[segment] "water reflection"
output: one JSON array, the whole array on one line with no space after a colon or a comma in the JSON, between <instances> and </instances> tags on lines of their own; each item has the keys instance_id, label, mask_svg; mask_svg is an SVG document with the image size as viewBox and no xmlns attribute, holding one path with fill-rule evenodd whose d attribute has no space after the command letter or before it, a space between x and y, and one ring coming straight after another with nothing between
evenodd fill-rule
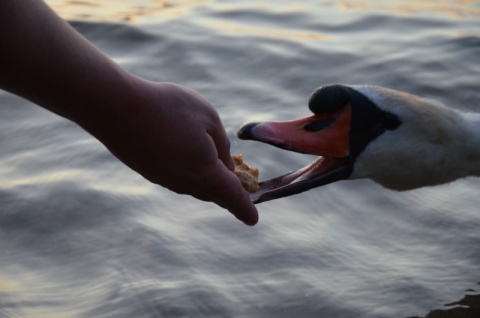
<instances>
[{"instance_id":1,"label":"water reflection","mask_svg":"<svg viewBox=\"0 0 480 318\"><path fill-rule=\"evenodd\" d=\"M213 20L206 24L212 25L214 29L219 29L224 30L235 33L239 33L243 35L249 35L272 38L276 39L298 41L304 40L319 41L327 41L330 37L326 35L312 32L308 32L299 30L286 29L276 28L264 28L254 27L244 24L243 25L231 23L224 20Z\"/></svg>"},{"instance_id":2,"label":"water reflection","mask_svg":"<svg viewBox=\"0 0 480 318\"><path fill-rule=\"evenodd\" d=\"M113 159L90 138L53 120L51 114L42 117L19 99L2 95L0 185L0 317L232 317L276 317L395 318L425 314L434 307L442 310L430 313L428 318L463 310L464 317L477 317L479 296L468 290L466 298L453 304L470 284L478 281L479 248L478 181L466 180L446 186L405 193L392 193L365 182L339 183L311 193L261 206L261 222L256 228L243 228L217 207L175 195L147 183ZM300 6L291 1L126 1L48 1L65 18L79 20L73 24L105 52L142 77L175 81L199 90L214 102L231 134L235 152L245 154L266 179L309 163L310 158L236 140L233 132L245 120L284 120L306 115L308 94L317 86L333 82L370 83L400 89L474 110L480 96L478 92L478 37L468 35L479 27L477 22L450 19L452 9L455 16L478 17L478 8L473 2L353 1L303 1ZM411 14L420 15L430 10L437 13L412 19Z\"/></svg>"},{"instance_id":3,"label":"water reflection","mask_svg":"<svg viewBox=\"0 0 480 318\"><path fill-rule=\"evenodd\" d=\"M442 16L455 19L474 18L480 17L480 9L477 1L473 0L453 1L446 0L434 1L417 1L413 0L391 1L379 1L346 0L342 1L331 1L346 10L353 11L359 10L366 11L376 10L383 11L388 11L392 13L409 16L420 15L429 15Z\"/></svg>"},{"instance_id":4,"label":"water reflection","mask_svg":"<svg viewBox=\"0 0 480 318\"><path fill-rule=\"evenodd\" d=\"M46 2L58 13L64 18L68 20L114 21L145 22L153 20L157 22L173 18L178 18L186 15L191 6L204 2L204 0L175 0L171 1L157 0L141 0L127 1L105 0L100 2L88 0L47 0Z\"/></svg>"},{"instance_id":5,"label":"water reflection","mask_svg":"<svg viewBox=\"0 0 480 318\"><path fill-rule=\"evenodd\" d=\"M62 17L69 19L80 19L104 21L157 22L161 20L184 17L193 6L204 3L206 0L134 0L126 1L104 0L100 2L89 0L46 0ZM274 10L279 13L302 11L308 11L318 5L333 5L348 11L381 11L405 16L430 15L441 16L453 19L471 19L480 17L480 8L477 1L473 0L449 1L450 0L432 1L398 0L391 1L342 0L344 1L328 1L297 4L293 5L289 2L267 1L255 3L254 10ZM230 10L244 10L242 3L227 3L220 2L210 5Z\"/></svg>"}]
</instances>

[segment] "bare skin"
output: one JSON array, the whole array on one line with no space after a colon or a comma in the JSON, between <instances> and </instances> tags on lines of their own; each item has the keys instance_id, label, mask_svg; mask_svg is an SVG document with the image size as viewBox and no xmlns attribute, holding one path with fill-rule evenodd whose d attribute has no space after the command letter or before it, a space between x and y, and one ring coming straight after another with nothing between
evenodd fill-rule
<instances>
[{"instance_id":1,"label":"bare skin","mask_svg":"<svg viewBox=\"0 0 480 318\"><path fill-rule=\"evenodd\" d=\"M124 70L101 52L59 17L41 0L1 0L0 5L0 88L25 98L78 124L105 145L116 157L150 181L180 194L187 194L201 200L213 202L226 209L246 224L253 225L258 222L258 212L233 172L234 164L230 156L230 143L215 108L196 91L171 83L156 83L144 80Z\"/></svg>"}]
</instances>

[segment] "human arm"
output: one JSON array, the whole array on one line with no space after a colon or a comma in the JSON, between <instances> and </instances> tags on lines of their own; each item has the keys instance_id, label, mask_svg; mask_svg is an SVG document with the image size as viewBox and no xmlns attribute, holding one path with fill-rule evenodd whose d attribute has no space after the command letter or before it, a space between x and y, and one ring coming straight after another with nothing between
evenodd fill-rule
<instances>
[{"instance_id":1,"label":"human arm","mask_svg":"<svg viewBox=\"0 0 480 318\"><path fill-rule=\"evenodd\" d=\"M213 202L227 209L246 224L254 225L258 219L258 213L232 171L234 167L229 151L230 144L218 115L214 108L195 91L170 83L153 83L134 76L113 62L60 18L44 3L38 0L1 0L0 7L0 88L12 92L77 123L100 141L116 156L127 165L151 181L178 193L191 195L199 199Z\"/></svg>"}]
</instances>

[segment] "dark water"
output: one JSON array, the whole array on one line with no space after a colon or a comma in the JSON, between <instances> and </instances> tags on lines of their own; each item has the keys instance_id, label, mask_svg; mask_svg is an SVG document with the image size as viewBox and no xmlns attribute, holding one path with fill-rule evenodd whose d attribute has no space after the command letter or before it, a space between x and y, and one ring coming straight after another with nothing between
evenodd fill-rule
<instances>
[{"instance_id":1,"label":"dark water","mask_svg":"<svg viewBox=\"0 0 480 318\"><path fill-rule=\"evenodd\" d=\"M0 317L343 317L348 318L425 316L434 309L446 310L459 305L446 306L466 296L478 298L480 287L480 179L469 178L446 185L400 193L386 190L369 181L341 182L292 197L259 205L260 224L250 229L216 206L178 195L151 184L122 165L94 139L73 124L8 93L0 91ZM243 153L250 164L261 168L262 179L272 177L307 164L312 158L237 139L234 132L244 121L257 119L284 120L308 115L306 101L310 92L318 86L331 83L360 83L380 85L436 99L456 109L480 112L480 4L475 1L261 1L131 1L120 4L113 1L56 1L50 2L71 24L114 60L132 72L150 80L175 82L197 89L215 105L232 140L232 153Z\"/></svg>"}]
</instances>

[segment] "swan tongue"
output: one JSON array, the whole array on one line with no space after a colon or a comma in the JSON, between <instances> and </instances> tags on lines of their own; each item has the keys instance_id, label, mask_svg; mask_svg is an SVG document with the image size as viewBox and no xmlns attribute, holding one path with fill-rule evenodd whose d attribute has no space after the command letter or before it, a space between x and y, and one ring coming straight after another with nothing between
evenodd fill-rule
<instances>
[{"instance_id":1,"label":"swan tongue","mask_svg":"<svg viewBox=\"0 0 480 318\"><path fill-rule=\"evenodd\" d=\"M240 139L250 139L270 144L280 148L301 153L312 154L321 156L309 165L299 170L259 183L259 191L250 195L252 202L258 203L280 198L300 193L316 187L328 184L348 177L352 171L349 155L349 136L351 116L351 106L347 105L334 114L317 114L306 118L283 122L271 122L249 123L242 126L237 134Z\"/></svg>"}]
</instances>

